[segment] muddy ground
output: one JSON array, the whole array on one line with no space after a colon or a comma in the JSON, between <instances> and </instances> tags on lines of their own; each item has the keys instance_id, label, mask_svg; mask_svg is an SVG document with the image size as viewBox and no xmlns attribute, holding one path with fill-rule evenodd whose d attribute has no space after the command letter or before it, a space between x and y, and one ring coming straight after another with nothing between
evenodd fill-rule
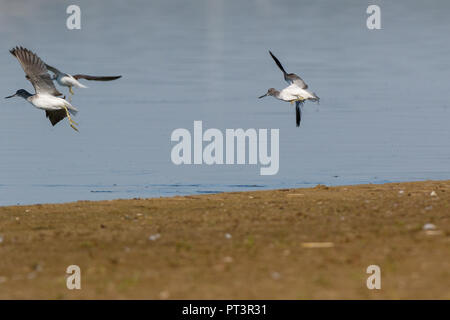
<instances>
[{"instance_id":1,"label":"muddy ground","mask_svg":"<svg viewBox=\"0 0 450 320\"><path fill-rule=\"evenodd\" d=\"M80 201L66 204L0 207L0 299L92 299L337 299L400 299L450 299L450 181L423 182L335 187L320 186L309 189L292 189L153 199L120 200L95 202ZM68 290L66 286L66 267L77 264L81 269L81 290ZM378 265L381 269L381 290L369 290L366 285L368 265Z\"/></svg>"}]
</instances>

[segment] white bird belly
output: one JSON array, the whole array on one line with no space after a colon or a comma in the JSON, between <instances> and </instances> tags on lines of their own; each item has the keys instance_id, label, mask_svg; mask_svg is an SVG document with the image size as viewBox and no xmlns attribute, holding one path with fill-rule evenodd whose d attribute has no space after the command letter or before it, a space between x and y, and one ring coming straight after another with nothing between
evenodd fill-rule
<instances>
[{"instance_id":1,"label":"white bird belly","mask_svg":"<svg viewBox=\"0 0 450 320\"><path fill-rule=\"evenodd\" d=\"M36 108L44 110L50 110L48 111L62 109L65 107L74 113L76 113L77 109L64 99L50 95L44 95L40 94L42 95L33 96L31 100L30 98L30 103L34 105Z\"/></svg>"},{"instance_id":2,"label":"white bird belly","mask_svg":"<svg viewBox=\"0 0 450 320\"><path fill-rule=\"evenodd\" d=\"M280 98L285 101L291 101L300 99L305 100L314 98L314 97L310 92L306 90L301 88L295 84L292 84L281 91L279 95Z\"/></svg>"},{"instance_id":3,"label":"white bird belly","mask_svg":"<svg viewBox=\"0 0 450 320\"><path fill-rule=\"evenodd\" d=\"M302 93L300 88L294 84L293 84L280 91L279 98L285 101L290 101L299 99L300 96L301 98L301 93Z\"/></svg>"},{"instance_id":4,"label":"white bird belly","mask_svg":"<svg viewBox=\"0 0 450 320\"><path fill-rule=\"evenodd\" d=\"M84 88L88 88L79 82L79 81L72 77L68 76L62 76L57 79L57 81L60 85L68 87L73 87Z\"/></svg>"}]
</instances>

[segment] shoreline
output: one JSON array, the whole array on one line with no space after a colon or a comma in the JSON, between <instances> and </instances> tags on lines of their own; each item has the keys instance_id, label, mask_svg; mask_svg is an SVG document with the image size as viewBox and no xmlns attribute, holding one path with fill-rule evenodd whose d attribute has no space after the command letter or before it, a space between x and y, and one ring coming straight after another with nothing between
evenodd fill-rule
<instances>
[{"instance_id":1,"label":"shoreline","mask_svg":"<svg viewBox=\"0 0 450 320\"><path fill-rule=\"evenodd\" d=\"M304 183L305 186L299 186L271 187L263 185L258 185L253 189L229 191L224 191L210 192L212 191L189 193L182 193L175 195L159 195L144 197L146 196L138 197L132 197L128 198L126 197L120 198L122 197L107 199L90 199L72 200L56 202L41 202L18 204L6 204L4 205L0 204L0 208L33 206L40 205L56 205L73 204L79 202L94 202L132 200L137 200L169 199L176 197L192 197L223 194L232 193L259 192L260 191L271 191L276 192L281 190L290 189L294 190L311 189L315 188L319 186L331 188L344 187L350 187L372 185L382 185L395 184L412 183L431 182L450 181L450 179L439 180L429 179L418 179L420 180L392 181L369 182L363 183L358 182L352 183L333 184L311 183ZM107 192L89 191L93 193L109 193L109 191Z\"/></svg>"},{"instance_id":2,"label":"shoreline","mask_svg":"<svg viewBox=\"0 0 450 320\"><path fill-rule=\"evenodd\" d=\"M0 299L85 299L320 299L449 299L450 263L447 258L450 230L450 180L326 187L322 185L311 188L292 188L142 199L91 201L80 201L61 204L43 204L0 207L0 255L7 258L0 261ZM80 265L82 275L82 290L68 290L65 285L65 269L72 264ZM382 290L369 290L366 286L366 268L373 264L381 266Z\"/></svg>"}]
</instances>

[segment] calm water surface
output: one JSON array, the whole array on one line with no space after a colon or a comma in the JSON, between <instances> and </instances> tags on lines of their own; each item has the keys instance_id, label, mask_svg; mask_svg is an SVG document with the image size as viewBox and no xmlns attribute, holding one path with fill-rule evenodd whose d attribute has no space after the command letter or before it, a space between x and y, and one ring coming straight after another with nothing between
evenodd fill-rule
<instances>
[{"instance_id":1,"label":"calm water surface","mask_svg":"<svg viewBox=\"0 0 450 320\"><path fill-rule=\"evenodd\" d=\"M319 183L330 185L435 179L450 179L450 38L450 3L446 1L374 1L382 7L382 30L370 31L366 28L366 3L359 1L312 1L284 0L224 1L78 1L82 11L82 30L70 31L65 27L67 3L55 0L23 1L1 1L0 6L0 97L10 95L20 88L32 90L18 63L7 51L15 45L22 45L35 51L48 63L70 73L121 74L124 78L110 83L86 83L90 89L77 89L72 103L80 110L77 119L81 133L75 133L65 121L52 128L42 112L20 99L0 100L0 205L143 197L154 197L215 192L314 186ZM280 170L276 176L259 176L259 166L174 166L170 159L172 131L177 128L193 129L193 120L202 120L204 128L280 128ZM299 73L321 98L320 105L306 104L301 128L296 128L294 110L290 105L271 98L256 99L270 87L281 89L285 86L280 73L268 54L269 48L279 57L288 71Z\"/></svg>"}]
</instances>

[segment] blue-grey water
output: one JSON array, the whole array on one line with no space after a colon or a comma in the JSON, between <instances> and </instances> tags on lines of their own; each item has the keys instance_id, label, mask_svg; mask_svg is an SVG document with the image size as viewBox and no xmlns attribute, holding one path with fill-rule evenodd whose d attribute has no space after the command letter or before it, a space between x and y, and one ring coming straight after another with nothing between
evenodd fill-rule
<instances>
[{"instance_id":1,"label":"blue-grey water","mask_svg":"<svg viewBox=\"0 0 450 320\"><path fill-rule=\"evenodd\" d=\"M311 186L318 184L333 185L450 178L450 1L364 1L234 0L76 1L81 8L81 30L68 30L66 8L71 2L54 0L12 1L0 0L0 95L7 96L22 88L33 91L18 62L7 51L15 45L22 45L36 52L46 62L66 72L105 75L121 74L124 78L110 83L85 82L89 89L76 89L72 103L80 110L77 119L81 133L74 132L64 120L53 128L42 112L20 99L0 99L0 205L23 204L142 197L153 197L214 192ZM228 128L280 128L280 169L276 176L260 176L257 165L175 166L170 159L172 131L177 128L193 129L193 120L202 120L204 128L218 128L224 132ZM280 73L268 54L269 49L275 53L289 72L298 72L321 98L320 105L306 103L301 127L296 129L294 108L289 104L272 98L256 99L270 87L281 88L285 86ZM368 30L366 26L366 9L369 4L380 4L382 30Z\"/></svg>"}]
</instances>

